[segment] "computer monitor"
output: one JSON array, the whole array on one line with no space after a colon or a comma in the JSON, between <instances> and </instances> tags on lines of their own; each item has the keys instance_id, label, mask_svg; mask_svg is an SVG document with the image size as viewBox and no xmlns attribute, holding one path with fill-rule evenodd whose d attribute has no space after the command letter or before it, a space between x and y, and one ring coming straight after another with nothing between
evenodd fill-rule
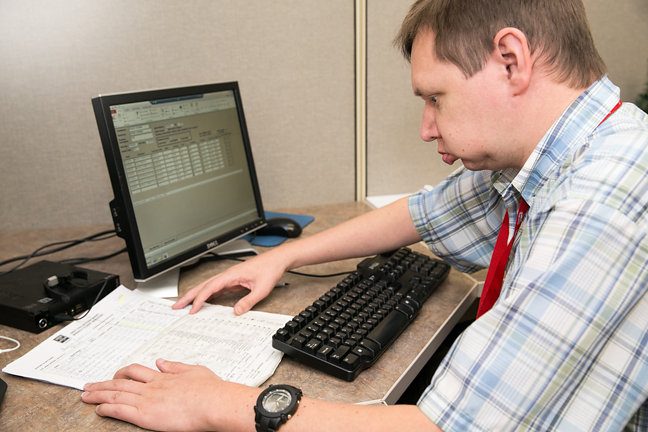
<instances>
[{"instance_id":1,"label":"computer monitor","mask_svg":"<svg viewBox=\"0 0 648 432\"><path fill-rule=\"evenodd\" d=\"M171 275L171 283L177 282L179 267L192 262L209 251L253 251L248 243L237 239L266 225L238 84L234 82L225 83L97 96L92 102L114 195L109 205L117 234L125 240L134 278L140 288L155 286L162 274ZM162 285L170 283L165 279Z\"/></svg>"}]
</instances>

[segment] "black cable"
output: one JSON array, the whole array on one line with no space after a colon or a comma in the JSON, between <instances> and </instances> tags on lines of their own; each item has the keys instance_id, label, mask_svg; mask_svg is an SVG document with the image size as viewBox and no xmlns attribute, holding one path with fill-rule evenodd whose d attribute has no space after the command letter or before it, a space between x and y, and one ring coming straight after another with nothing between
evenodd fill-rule
<instances>
[{"instance_id":1,"label":"black cable","mask_svg":"<svg viewBox=\"0 0 648 432\"><path fill-rule=\"evenodd\" d=\"M337 273L327 274L312 274L294 271L295 270L288 270L287 272L292 274L309 277L320 278L337 277L349 274L350 274L355 270L349 271L345 271Z\"/></svg>"},{"instance_id":2,"label":"black cable","mask_svg":"<svg viewBox=\"0 0 648 432\"><path fill-rule=\"evenodd\" d=\"M0 273L2 275L9 273L18 269L26 264L30 260L33 258L47 255L55 253L83 243L93 241L102 241L114 237L116 234L115 230L105 230L80 239L61 241L47 244L38 248L30 254L16 257L0 262L0 266L2 266L13 262L22 260L22 261L9 270ZM44 249L60 246L51 250L46 250Z\"/></svg>"},{"instance_id":3,"label":"black cable","mask_svg":"<svg viewBox=\"0 0 648 432\"><path fill-rule=\"evenodd\" d=\"M339 272L340 273L324 274L315 274L300 272L292 270L288 270L285 272L300 276L318 278L322 278L337 277L345 275L352 273L355 269L354 270ZM233 256L221 255L215 254L211 254L215 259L213 260L222 260L226 259L240 262L244 262L245 260L241 258ZM207 258L208 260L211 258Z\"/></svg>"},{"instance_id":4,"label":"black cable","mask_svg":"<svg viewBox=\"0 0 648 432\"><path fill-rule=\"evenodd\" d=\"M128 249L124 248L110 254L98 257L82 258L76 258L66 259L58 262L63 263L74 265L84 264L90 262L98 261L102 261L111 258L127 251Z\"/></svg>"},{"instance_id":5,"label":"black cable","mask_svg":"<svg viewBox=\"0 0 648 432\"><path fill-rule=\"evenodd\" d=\"M80 320L86 317L92 308L97 303L101 296L104 290L108 283L109 279L110 278L106 277L99 291L92 304L88 308L82 316L76 317L71 316L66 314L58 314L54 317L60 321L73 321ZM79 287L79 285L73 285Z\"/></svg>"}]
</instances>

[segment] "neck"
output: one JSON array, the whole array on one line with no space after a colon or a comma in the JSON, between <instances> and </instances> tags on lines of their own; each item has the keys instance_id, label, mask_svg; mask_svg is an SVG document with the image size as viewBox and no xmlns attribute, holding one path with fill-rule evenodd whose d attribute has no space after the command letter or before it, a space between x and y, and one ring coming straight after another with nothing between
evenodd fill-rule
<instances>
[{"instance_id":1,"label":"neck","mask_svg":"<svg viewBox=\"0 0 648 432\"><path fill-rule=\"evenodd\" d=\"M521 169L524 164L540 141L555 122L565 111L586 89L568 87L566 84L553 81L549 76L542 79L533 80L527 91L520 98L517 113L518 124L527 125L520 131L521 149L517 163Z\"/></svg>"}]
</instances>

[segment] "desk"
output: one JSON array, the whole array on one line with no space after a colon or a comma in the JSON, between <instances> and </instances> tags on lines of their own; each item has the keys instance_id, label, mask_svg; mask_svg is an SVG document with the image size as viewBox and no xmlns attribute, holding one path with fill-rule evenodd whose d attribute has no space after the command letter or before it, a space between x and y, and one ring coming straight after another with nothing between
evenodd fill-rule
<instances>
[{"instance_id":1,"label":"desk","mask_svg":"<svg viewBox=\"0 0 648 432\"><path fill-rule=\"evenodd\" d=\"M302 388L306 396L340 402L390 404L395 403L473 300L477 282L470 277L453 270L446 281L425 304L417 318L375 365L364 371L352 382L343 381L304 366L285 356L275 373L264 386L270 383L289 383ZM94 413L94 407L80 402L80 391L4 374L1 378L7 382L8 389L0 409L0 431L59 431L63 430L124 431L139 430L135 426L111 419L101 418ZM291 285L278 288L256 306L255 310L295 315L339 281L340 277L319 279L286 274L282 280ZM0 260L28 253L45 244L58 241L80 238L112 227L106 225L70 228L0 233ZM307 236L370 210L368 205L361 203L340 204L281 210L288 212L314 215L315 221L305 229L302 235ZM23 355L42 341L60 329L58 325L40 334L35 334L0 325L0 335L8 336L21 341L21 347L16 351L0 354L0 368ZM47 257L51 260L84 256L99 256L123 247L123 240L116 238L96 243L90 243ZM179 290L182 294L199 282L231 265L231 261L204 263L181 274ZM104 262L89 263L82 267L119 274L122 284L130 288L135 287L127 255L122 254ZM358 259L305 267L299 270L311 273L325 274L354 269ZM241 296L237 294L219 298L217 303L231 306ZM428 252L424 245L418 244L412 248L421 252Z\"/></svg>"}]
</instances>

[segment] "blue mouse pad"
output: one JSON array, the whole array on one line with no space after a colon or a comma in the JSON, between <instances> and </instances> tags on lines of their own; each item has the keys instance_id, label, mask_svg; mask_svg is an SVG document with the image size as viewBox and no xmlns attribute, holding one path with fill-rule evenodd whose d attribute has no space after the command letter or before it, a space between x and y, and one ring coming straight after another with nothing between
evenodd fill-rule
<instances>
[{"instance_id":1,"label":"blue mouse pad","mask_svg":"<svg viewBox=\"0 0 648 432\"><path fill-rule=\"evenodd\" d=\"M286 240L286 237L273 235L255 235L254 233L244 237L248 241L255 246L271 247L278 246ZM314 220L314 216L295 214L283 213L266 211L264 214L266 219L281 217L290 218L294 220L300 225L302 229L312 222Z\"/></svg>"}]
</instances>

